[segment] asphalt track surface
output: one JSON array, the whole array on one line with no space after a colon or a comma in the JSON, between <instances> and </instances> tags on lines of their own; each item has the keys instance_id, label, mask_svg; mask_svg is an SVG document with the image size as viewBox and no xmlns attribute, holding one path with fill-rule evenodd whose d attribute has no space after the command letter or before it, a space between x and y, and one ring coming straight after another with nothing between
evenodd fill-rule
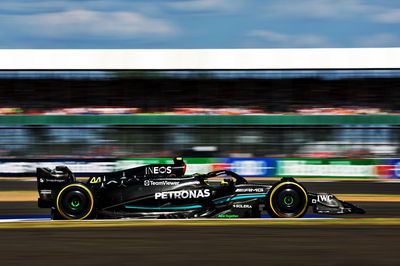
<instances>
[{"instance_id":1,"label":"asphalt track surface","mask_svg":"<svg viewBox=\"0 0 400 266\"><path fill-rule=\"evenodd\" d=\"M361 226L357 225L343 226L268 226L240 225L236 226L170 226L136 227L62 228L9 229L0 231L1 243L0 253L1 265L189 265L313 265L399 265L400 255L398 249L400 226Z\"/></svg>"},{"instance_id":2,"label":"asphalt track surface","mask_svg":"<svg viewBox=\"0 0 400 266\"><path fill-rule=\"evenodd\" d=\"M400 265L400 218L400 202L354 202L366 209L367 214L363 215L339 216L344 219L348 217L390 217L386 223L363 223L355 219L348 219L351 223L332 222L327 224L322 222L302 223L296 221L288 223L259 223L250 221L246 223L235 222L227 223L210 222L206 225L186 224L154 224L150 226L114 224L112 227L105 224L93 227L71 226L65 227L54 223L51 228L32 227L14 228L0 228L0 265L114 265L266 265ZM378 183L366 182L305 183L308 190L318 192L366 194L400 194L400 183ZM36 202L0 202L0 216L9 215L47 215L49 210L36 208ZM15 190L35 190L35 182L0 181L0 191ZM302 222L307 219L297 219Z\"/></svg>"}]
</instances>

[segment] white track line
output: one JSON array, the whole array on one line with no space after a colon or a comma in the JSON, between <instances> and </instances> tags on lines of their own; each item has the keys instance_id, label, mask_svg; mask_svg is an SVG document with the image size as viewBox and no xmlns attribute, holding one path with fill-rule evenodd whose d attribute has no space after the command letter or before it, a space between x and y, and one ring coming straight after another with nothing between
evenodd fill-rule
<instances>
[{"instance_id":1,"label":"white track line","mask_svg":"<svg viewBox=\"0 0 400 266\"><path fill-rule=\"evenodd\" d=\"M229 219L220 218L216 219L210 218L211 219L206 218L200 219L131 219L127 218L117 219L109 219L87 220L59 220L54 221L49 218L34 218L12 219L0 219L0 223L15 222L41 222L39 221L47 222L49 221L57 223L58 222L72 222L70 223L79 222L83 222L87 223L96 222L124 222L131 221L135 222L140 221L145 223L147 221L158 221L161 223L167 221L188 221L186 222L195 221L242 221L275 220L273 221L281 220L285 221L286 220L292 221L299 220L324 220L328 219L333 220L346 219L342 218L332 217L333 218L325 217L318 218L314 217L312 218L245 218L233 219L227 218Z\"/></svg>"}]
</instances>

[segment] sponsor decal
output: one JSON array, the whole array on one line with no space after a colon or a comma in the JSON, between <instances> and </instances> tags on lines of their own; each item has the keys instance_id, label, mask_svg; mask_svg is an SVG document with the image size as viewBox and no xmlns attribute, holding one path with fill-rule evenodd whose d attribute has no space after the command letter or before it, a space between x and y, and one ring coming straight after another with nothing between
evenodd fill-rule
<instances>
[{"instance_id":1,"label":"sponsor decal","mask_svg":"<svg viewBox=\"0 0 400 266\"><path fill-rule=\"evenodd\" d=\"M311 200L312 204L316 204L318 202L324 202L331 201L333 199L333 195L325 194L318 194L317 197L317 199L313 199Z\"/></svg>"},{"instance_id":2,"label":"sponsor decal","mask_svg":"<svg viewBox=\"0 0 400 266\"><path fill-rule=\"evenodd\" d=\"M250 193L256 192L260 193L261 191L261 193L265 191L264 190L263 188L239 188L235 190L235 192Z\"/></svg>"},{"instance_id":3,"label":"sponsor decal","mask_svg":"<svg viewBox=\"0 0 400 266\"><path fill-rule=\"evenodd\" d=\"M389 178L400 178L400 160L398 159L385 159L380 162L380 165L377 165L377 171L380 177Z\"/></svg>"},{"instance_id":4,"label":"sponsor decal","mask_svg":"<svg viewBox=\"0 0 400 266\"><path fill-rule=\"evenodd\" d=\"M61 159L59 160L45 160L23 161L19 161L0 160L0 175L4 176L5 174L9 174L36 173L36 168L38 167L55 168L56 166L63 165L67 166L74 174L81 173L79 174L88 173L100 173L111 172L115 170L115 162L111 161L98 161L78 159Z\"/></svg>"},{"instance_id":5,"label":"sponsor decal","mask_svg":"<svg viewBox=\"0 0 400 266\"><path fill-rule=\"evenodd\" d=\"M394 165L394 172L396 177L399 177L400 175L400 162L396 162Z\"/></svg>"},{"instance_id":6,"label":"sponsor decal","mask_svg":"<svg viewBox=\"0 0 400 266\"><path fill-rule=\"evenodd\" d=\"M257 176L264 175L267 164L265 161L257 160L237 160L239 161L234 161L232 167L241 174L245 176Z\"/></svg>"},{"instance_id":7,"label":"sponsor decal","mask_svg":"<svg viewBox=\"0 0 400 266\"><path fill-rule=\"evenodd\" d=\"M170 166L159 166L155 167L146 167L145 170L145 174L171 174L172 172L172 167Z\"/></svg>"},{"instance_id":8,"label":"sponsor decal","mask_svg":"<svg viewBox=\"0 0 400 266\"><path fill-rule=\"evenodd\" d=\"M185 190L175 191L159 192L155 193L155 199L184 199L201 198L205 198L210 197L211 193L210 194L210 189L204 189L202 190Z\"/></svg>"},{"instance_id":9,"label":"sponsor decal","mask_svg":"<svg viewBox=\"0 0 400 266\"><path fill-rule=\"evenodd\" d=\"M234 204L233 207L236 208L245 209L252 208L252 206L248 204Z\"/></svg>"},{"instance_id":10,"label":"sponsor decal","mask_svg":"<svg viewBox=\"0 0 400 266\"><path fill-rule=\"evenodd\" d=\"M311 159L309 160L278 160L278 164L277 173L278 176L315 176L328 177L332 176L349 177L376 177L375 167L372 163L368 164L370 162L365 160L365 164L355 164L354 160L317 160Z\"/></svg>"},{"instance_id":11,"label":"sponsor decal","mask_svg":"<svg viewBox=\"0 0 400 266\"><path fill-rule=\"evenodd\" d=\"M180 183L177 181L169 181L165 180L161 181L145 180L144 181L144 186L172 186L177 185Z\"/></svg>"},{"instance_id":12,"label":"sponsor decal","mask_svg":"<svg viewBox=\"0 0 400 266\"><path fill-rule=\"evenodd\" d=\"M46 179L46 182L51 182L60 183L67 182L63 179Z\"/></svg>"},{"instance_id":13,"label":"sponsor decal","mask_svg":"<svg viewBox=\"0 0 400 266\"><path fill-rule=\"evenodd\" d=\"M228 158L223 162L230 166L230 170L239 174L246 177L260 177L275 176L275 171L276 159L270 158Z\"/></svg>"},{"instance_id":14,"label":"sponsor decal","mask_svg":"<svg viewBox=\"0 0 400 266\"><path fill-rule=\"evenodd\" d=\"M322 194L323 195L319 194L317 196L317 201L323 202L330 201L332 200L333 196L334 195Z\"/></svg>"},{"instance_id":15,"label":"sponsor decal","mask_svg":"<svg viewBox=\"0 0 400 266\"><path fill-rule=\"evenodd\" d=\"M101 181L101 177L92 177L89 183L93 184L96 183L100 183Z\"/></svg>"},{"instance_id":16,"label":"sponsor decal","mask_svg":"<svg viewBox=\"0 0 400 266\"><path fill-rule=\"evenodd\" d=\"M239 216L240 215L228 214L221 214L216 217L221 218L238 218Z\"/></svg>"},{"instance_id":17,"label":"sponsor decal","mask_svg":"<svg viewBox=\"0 0 400 266\"><path fill-rule=\"evenodd\" d=\"M165 165L166 167L171 164L173 172L173 163L174 163L172 159L168 158L127 158L121 159L116 161L116 170L122 170L130 168L142 166L146 166L152 164L156 164L160 166ZM217 160L213 158L185 158L185 162L187 166L186 173L188 175L198 173L207 173L214 170L213 165L215 163L217 163Z\"/></svg>"}]
</instances>

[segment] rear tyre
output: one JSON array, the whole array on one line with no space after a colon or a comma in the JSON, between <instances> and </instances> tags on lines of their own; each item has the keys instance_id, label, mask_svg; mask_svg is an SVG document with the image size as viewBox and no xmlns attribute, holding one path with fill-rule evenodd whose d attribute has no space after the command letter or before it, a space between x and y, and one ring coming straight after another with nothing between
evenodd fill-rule
<instances>
[{"instance_id":1,"label":"rear tyre","mask_svg":"<svg viewBox=\"0 0 400 266\"><path fill-rule=\"evenodd\" d=\"M288 182L281 182L272 187L267 198L267 202L266 204L268 213L273 217L282 218L298 218L303 216L307 212L308 206L308 196L307 192L304 187L299 184L295 182L290 181Z\"/></svg>"},{"instance_id":2,"label":"rear tyre","mask_svg":"<svg viewBox=\"0 0 400 266\"><path fill-rule=\"evenodd\" d=\"M67 186L62 189L59 193L57 197L56 204L56 210L60 215L66 219L75 220L81 220L89 217L93 214L94 204L94 200L93 195L89 188L79 183L75 183Z\"/></svg>"}]
</instances>

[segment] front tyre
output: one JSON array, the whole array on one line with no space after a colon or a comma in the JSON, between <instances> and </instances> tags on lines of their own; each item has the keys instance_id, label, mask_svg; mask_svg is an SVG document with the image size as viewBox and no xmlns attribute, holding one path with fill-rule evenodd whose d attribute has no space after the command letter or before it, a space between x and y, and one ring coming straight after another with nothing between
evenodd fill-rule
<instances>
[{"instance_id":1,"label":"front tyre","mask_svg":"<svg viewBox=\"0 0 400 266\"><path fill-rule=\"evenodd\" d=\"M62 189L59 193L57 197L56 204L56 209L58 213L66 219L73 220L80 220L84 219L88 217L93 213L94 205L94 200L93 195L89 188L79 183L75 183L67 186Z\"/></svg>"},{"instance_id":2,"label":"front tyre","mask_svg":"<svg viewBox=\"0 0 400 266\"><path fill-rule=\"evenodd\" d=\"M266 204L268 213L273 217L284 218L298 218L303 216L307 212L308 206L308 196L307 192L304 187L299 184L295 182L290 181L288 182L281 182L272 187L270 191L268 199Z\"/></svg>"}]
</instances>

